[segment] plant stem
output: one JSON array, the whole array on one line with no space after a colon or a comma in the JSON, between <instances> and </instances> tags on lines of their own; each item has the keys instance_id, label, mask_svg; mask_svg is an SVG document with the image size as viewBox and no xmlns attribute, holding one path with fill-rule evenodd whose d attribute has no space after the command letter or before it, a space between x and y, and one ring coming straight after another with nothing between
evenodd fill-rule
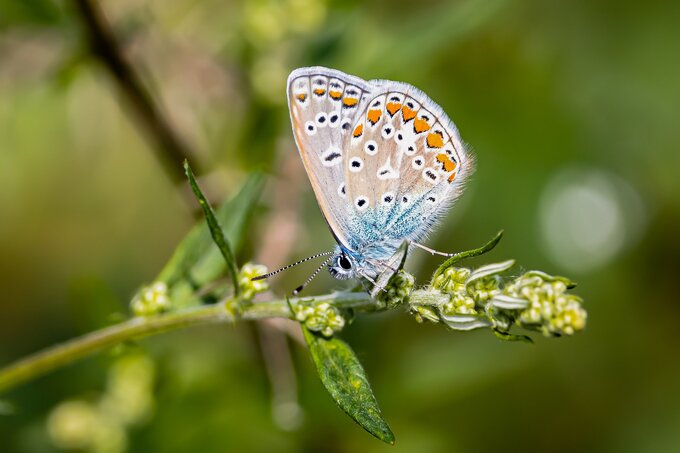
<instances>
[{"instance_id":1,"label":"plant stem","mask_svg":"<svg viewBox=\"0 0 680 453\"><path fill-rule=\"evenodd\" d=\"M82 336L48 348L20 360L0 370L0 393L4 392L54 370L72 363L104 349L125 342L169 331L200 325L272 318L292 318L287 300L272 301L243 304L236 313L227 308L235 305L233 301L198 307L148 318L135 318ZM328 302L339 308L350 308L360 311L376 311L376 305L366 293L348 293L345 292L313 297L316 302ZM296 298L289 301L293 305L302 300L311 298Z\"/></svg>"},{"instance_id":2,"label":"plant stem","mask_svg":"<svg viewBox=\"0 0 680 453\"><path fill-rule=\"evenodd\" d=\"M184 142L172 126L169 120L144 85L141 78L136 70L126 57L124 51L96 0L76 0L74 3L76 12L83 25L87 42L91 54L99 60L115 81L122 95L126 97L141 123L146 129L150 138L156 142L154 149L167 174L176 182L182 182L184 177L180 163L194 154L186 142Z\"/></svg>"}]
</instances>

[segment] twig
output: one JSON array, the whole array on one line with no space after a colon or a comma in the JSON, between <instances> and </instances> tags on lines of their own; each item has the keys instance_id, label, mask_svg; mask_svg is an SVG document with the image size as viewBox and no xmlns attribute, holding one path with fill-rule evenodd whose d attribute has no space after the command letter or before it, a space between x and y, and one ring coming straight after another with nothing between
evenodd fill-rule
<instances>
[{"instance_id":1,"label":"twig","mask_svg":"<svg viewBox=\"0 0 680 453\"><path fill-rule=\"evenodd\" d=\"M273 318L291 318L289 304L284 300L252 303L241 307L238 315L227 309L231 305L229 302L189 309L149 318L135 318L85 335L51 347L20 360L0 370L0 393L59 368L79 360L104 349L121 343L165 332L198 325ZM335 293L330 295L316 296L314 300L320 302L328 302L339 308L352 308L358 311L376 311L376 304L364 293ZM294 304L301 299L291 299Z\"/></svg>"},{"instance_id":2,"label":"twig","mask_svg":"<svg viewBox=\"0 0 680 453\"><path fill-rule=\"evenodd\" d=\"M132 66L126 59L114 34L99 6L95 0L75 0L76 9L85 28L89 48L93 55L101 62L111 75L117 84L120 91L127 99L130 105L144 125L149 135L156 143L153 149L170 177L177 182L183 181L184 177L182 170L181 163L194 154L175 132L169 121L157 106Z\"/></svg>"}]
</instances>

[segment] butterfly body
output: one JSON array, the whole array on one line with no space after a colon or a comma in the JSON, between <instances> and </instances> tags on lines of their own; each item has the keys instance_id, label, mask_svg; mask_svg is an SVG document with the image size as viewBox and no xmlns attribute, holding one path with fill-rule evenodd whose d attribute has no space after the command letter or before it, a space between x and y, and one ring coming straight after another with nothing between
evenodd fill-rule
<instances>
[{"instance_id":1,"label":"butterfly body","mask_svg":"<svg viewBox=\"0 0 680 453\"><path fill-rule=\"evenodd\" d=\"M338 244L329 268L334 277L342 279L360 276L373 279L388 268L387 262L404 241L417 242L430 232L461 191L462 185L474 168L472 157L466 150L455 127L441 108L421 91L405 83L382 80L367 81L329 68L313 67L294 70L288 78L288 98L294 134L305 168L324 216Z\"/></svg>"}]
</instances>

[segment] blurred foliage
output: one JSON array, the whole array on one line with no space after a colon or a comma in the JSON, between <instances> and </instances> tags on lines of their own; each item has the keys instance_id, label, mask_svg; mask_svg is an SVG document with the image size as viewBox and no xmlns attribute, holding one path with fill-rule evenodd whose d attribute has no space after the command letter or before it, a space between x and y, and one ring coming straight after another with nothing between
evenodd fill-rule
<instances>
[{"instance_id":1,"label":"blurred foliage","mask_svg":"<svg viewBox=\"0 0 680 453\"><path fill-rule=\"evenodd\" d=\"M466 250L503 227L506 237L489 260L512 258L525 265L575 277L588 307L588 329L567 340L537 340L535 345L499 342L485 333L456 334L395 314L360 317L342 333L359 356L402 451L493 451L520 447L528 451L676 451L680 442L679 380L676 278L680 244L675 237L680 227L680 167L679 2L658 0L647 2L446 1L178 0L126 0L100 2L129 58L203 168L200 184L215 206L221 194L234 195L254 169L269 173L263 200L243 229L243 244L236 253L239 263L254 259L272 268L331 247L333 242L314 200L292 141L284 93L287 74L296 67L313 64L331 66L364 77L402 80L420 87L445 108L477 155L478 169L465 194L427 245L442 250ZM110 323L144 282L151 282L194 222L195 205L187 203L189 188L172 186L106 71L85 57L82 27L68 0L0 0L0 288L0 363L5 364L32 351ZM292 344L303 416L301 427L286 432L272 415L272 392L259 349L262 341L251 325L203 328L156 337L57 372L1 397L0 419L3 452L57 451L48 431L55 409L72 400L95 404L111 392L107 378L129 348L141 348L153 364L153 410L127 429L127 451L381 451L389 448L355 427L324 392L306 352ZM303 266L283 274L272 286L281 295L298 286L311 271ZM416 282L425 282L438 261L423 253L412 257L406 268L416 272ZM326 276L309 287L310 295L340 286Z\"/></svg>"}]
</instances>

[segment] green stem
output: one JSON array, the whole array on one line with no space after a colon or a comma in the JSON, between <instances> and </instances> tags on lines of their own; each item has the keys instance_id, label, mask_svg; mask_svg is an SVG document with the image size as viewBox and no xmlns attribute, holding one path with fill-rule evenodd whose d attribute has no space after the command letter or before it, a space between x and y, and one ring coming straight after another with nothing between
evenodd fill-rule
<instances>
[{"instance_id":1,"label":"green stem","mask_svg":"<svg viewBox=\"0 0 680 453\"><path fill-rule=\"evenodd\" d=\"M240 305L237 315L226 307L233 306L233 301L188 309L149 318L136 318L84 335L54 346L19 360L0 370L0 394L54 370L72 363L109 347L125 342L169 331L200 325L272 318L293 318L286 299ZM328 302L339 308L350 308L360 311L374 311L378 308L366 293L334 293L333 294L313 297L316 302ZM294 304L305 298L291 299L290 303Z\"/></svg>"}]
</instances>

